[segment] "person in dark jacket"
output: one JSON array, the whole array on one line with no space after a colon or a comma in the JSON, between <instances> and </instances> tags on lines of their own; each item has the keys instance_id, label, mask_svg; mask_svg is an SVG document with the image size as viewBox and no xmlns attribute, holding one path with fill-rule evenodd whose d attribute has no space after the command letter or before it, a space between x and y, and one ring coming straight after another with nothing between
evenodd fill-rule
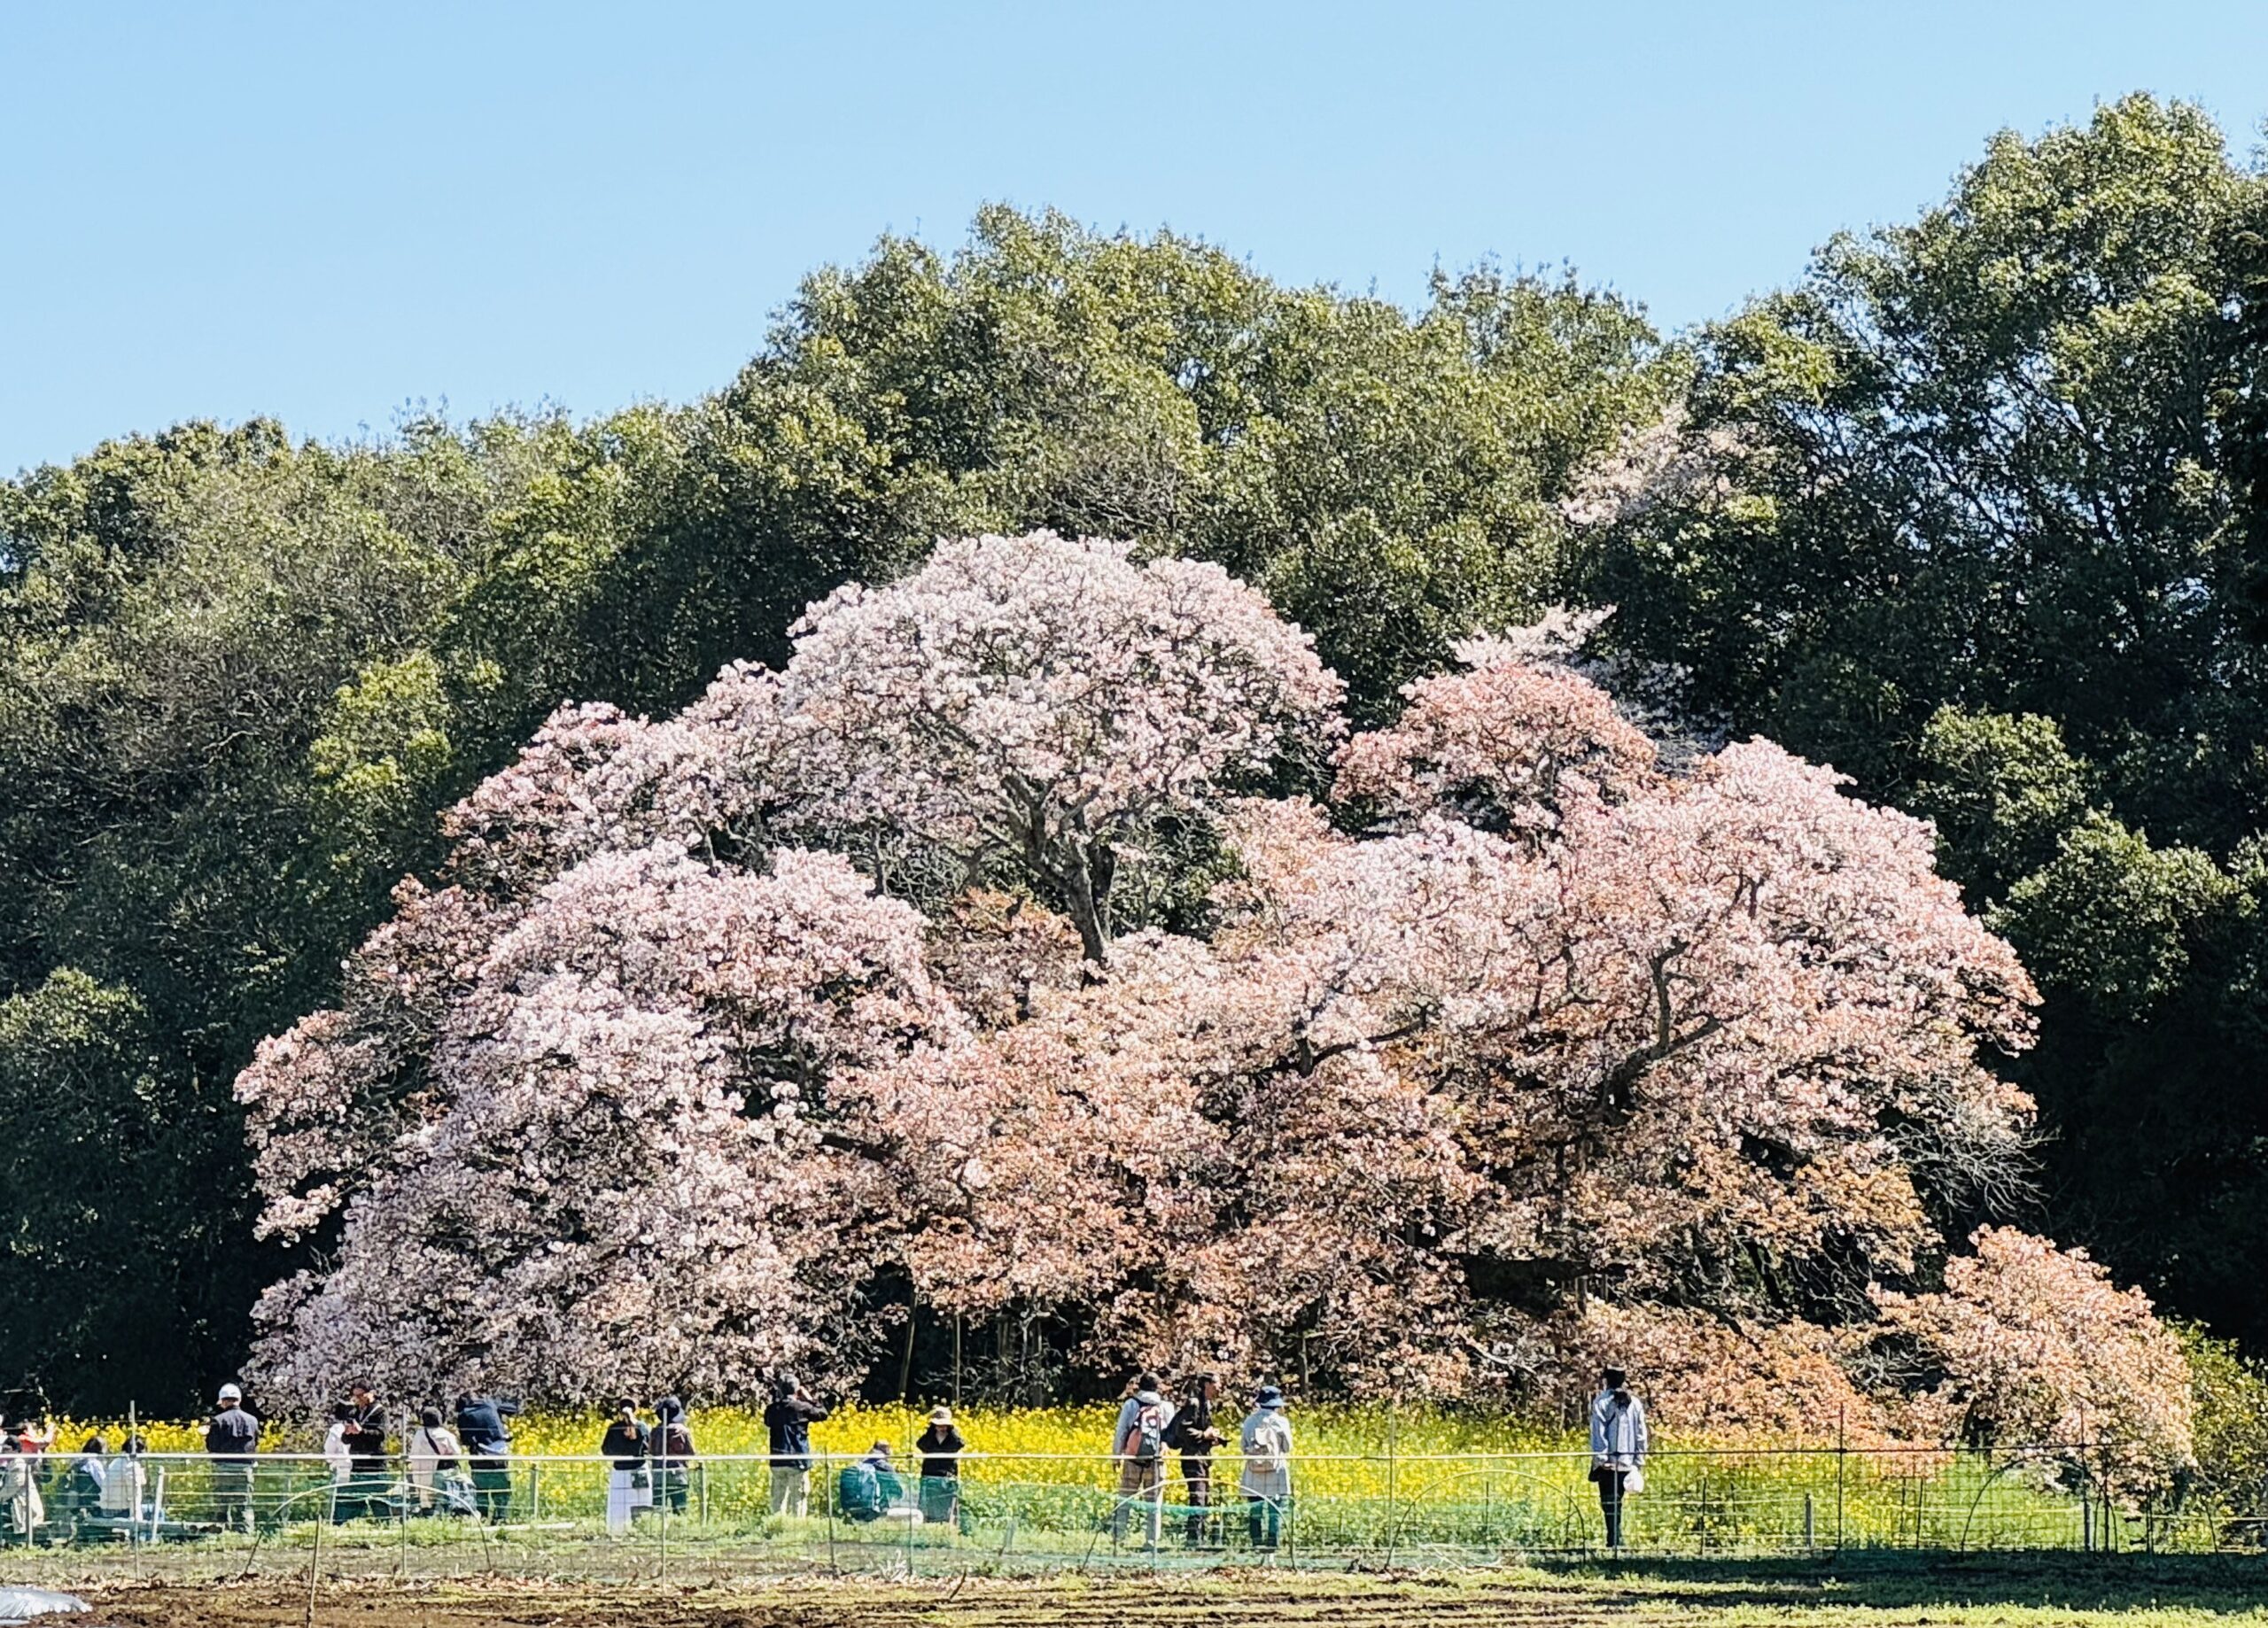
<instances>
[{"instance_id":1,"label":"person in dark jacket","mask_svg":"<svg viewBox=\"0 0 2268 1628\"><path fill-rule=\"evenodd\" d=\"M340 1522L374 1515L384 1516L392 1513L385 1497L388 1427L385 1409L370 1386L361 1383L353 1386L341 1438L349 1458L349 1477L336 1494L334 1519Z\"/></svg>"},{"instance_id":2,"label":"person in dark jacket","mask_svg":"<svg viewBox=\"0 0 2268 1628\"><path fill-rule=\"evenodd\" d=\"M656 1421L653 1441L658 1501L671 1513L681 1516L687 1508L690 1469L697 1459L683 1402L672 1394L656 1403Z\"/></svg>"},{"instance_id":3,"label":"person in dark jacket","mask_svg":"<svg viewBox=\"0 0 2268 1628\"><path fill-rule=\"evenodd\" d=\"M106 1435L98 1433L87 1439L79 1455L72 1461L59 1488L58 1516L66 1534L74 1541L78 1540L101 1515L102 1497L111 1446Z\"/></svg>"},{"instance_id":4,"label":"person in dark jacket","mask_svg":"<svg viewBox=\"0 0 2268 1628\"><path fill-rule=\"evenodd\" d=\"M792 1375L781 1375L775 1382L773 1399L764 1412L770 1452L770 1508L773 1514L802 1516L808 1515L809 1474L812 1461L809 1433L811 1424L828 1418L828 1411L815 1400Z\"/></svg>"},{"instance_id":5,"label":"person in dark jacket","mask_svg":"<svg viewBox=\"0 0 2268 1628\"><path fill-rule=\"evenodd\" d=\"M218 1521L224 1530L239 1527L249 1533L254 1530L253 1484L254 1461L260 1428L259 1420L243 1407L241 1391L234 1383L223 1385L218 1392L218 1409L206 1425L205 1449L212 1461L213 1499Z\"/></svg>"},{"instance_id":6,"label":"person in dark jacket","mask_svg":"<svg viewBox=\"0 0 2268 1628\"><path fill-rule=\"evenodd\" d=\"M456 1435L468 1456L476 1499L483 1519L500 1524L509 1513L511 1494L509 1460L510 1436L504 1421L521 1413L518 1402L485 1396L462 1395L455 1399Z\"/></svg>"},{"instance_id":7,"label":"person in dark jacket","mask_svg":"<svg viewBox=\"0 0 2268 1628\"><path fill-rule=\"evenodd\" d=\"M1213 1418L1219 1387L1213 1376L1200 1374L1185 1382L1185 1399L1175 1413L1167 1430L1166 1444L1179 1454L1188 1513L1185 1539L1192 1547L1207 1542L1212 1502L1214 1450L1226 1439Z\"/></svg>"},{"instance_id":8,"label":"person in dark jacket","mask_svg":"<svg viewBox=\"0 0 2268 1628\"><path fill-rule=\"evenodd\" d=\"M914 1446L919 1456L919 1500L924 1524L953 1523L966 1529L962 1520L958 1462L966 1445L948 1407L940 1406L930 1414L927 1429L917 1439Z\"/></svg>"},{"instance_id":9,"label":"person in dark jacket","mask_svg":"<svg viewBox=\"0 0 2268 1628\"><path fill-rule=\"evenodd\" d=\"M633 1401L622 1398L602 1438L599 1452L610 1461L610 1469L606 1519L609 1531L617 1535L628 1530L634 1508L650 1507L653 1501L648 1462L652 1449L649 1430L637 1417Z\"/></svg>"}]
</instances>

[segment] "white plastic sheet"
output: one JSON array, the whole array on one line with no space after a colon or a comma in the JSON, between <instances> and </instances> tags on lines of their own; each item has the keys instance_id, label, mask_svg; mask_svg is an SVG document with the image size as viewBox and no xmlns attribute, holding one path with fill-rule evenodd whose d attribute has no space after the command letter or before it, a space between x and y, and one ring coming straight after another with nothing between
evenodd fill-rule
<instances>
[{"instance_id":1,"label":"white plastic sheet","mask_svg":"<svg viewBox=\"0 0 2268 1628\"><path fill-rule=\"evenodd\" d=\"M0 1628L50 1616L86 1613L90 1608L76 1596L43 1590L0 1585Z\"/></svg>"}]
</instances>

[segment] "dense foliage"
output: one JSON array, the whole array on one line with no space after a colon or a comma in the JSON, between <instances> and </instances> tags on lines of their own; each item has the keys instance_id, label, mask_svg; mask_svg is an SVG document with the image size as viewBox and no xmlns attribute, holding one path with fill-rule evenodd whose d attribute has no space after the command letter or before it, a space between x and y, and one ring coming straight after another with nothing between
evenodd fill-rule
<instances>
[{"instance_id":1,"label":"dense foliage","mask_svg":"<svg viewBox=\"0 0 2268 1628\"><path fill-rule=\"evenodd\" d=\"M586 773L618 731L667 757L703 687L726 662L785 663L788 628L843 581L895 582L944 537L1052 527L1227 568L1304 629L1347 690L1334 829L1413 842L1432 818L1534 847L1569 839L1539 789L1577 771L1607 800L1644 800L1647 738L1674 770L1726 739L1760 733L1936 826L1938 864L2039 981L2038 1044L1992 1066L2039 1105L2035 1194L2008 1158L1908 1151L1937 1235L2016 1220L2074 1243L2165 1306L2257 1346L2268 1338L2258 1206L2268 1192L2268 868L2258 831L2268 787L2268 190L2194 111L2136 97L2035 141L2000 136L1944 204L1908 225L1829 244L1798 285L1666 350L1629 306L1564 281L1442 277L1422 310L1272 283L1216 249L990 211L952 259L902 240L810 280L741 376L711 399L590 421L414 422L367 446L295 445L267 422L127 439L0 487L0 1380L89 1407L179 1406L244 1353L258 1289L301 1260L248 1241L259 1199L233 1081L263 1037L342 999L342 962L391 911L390 890L481 833L441 824L567 698L593 704L552 726L557 776ZM838 850L935 926L957 897L967 960L928 973L982 1029L1004 1019L965 995L993 961L1102 948L1115 965L1130 929L1221 943L1220 895L1255 833L1138 796L1115 807L1110 862L1046 804L1021 833L994 821L1029 790L1004 772L908 832L847 805L764 840ZM1490 733L1489 654L1444 677L1462 640L1526 622L1557 600L1617 609L1589 640L1627 723L1548 663L1524 684L1518 760ZM1696 1299L1618 1337L1671 1364L1719 1345L1822 1405L1859 1357L1785 1321L1744 1342ZM1314 750L1273 762L1262 785L1232 749L1217 783L1282 799L1323 792ZM551 856L497 853L494 870L566 868L613 840L562 825ZM1011 1319L970 1333L1004 1371L1032 1372L1032 1330ZM1586 1277L1554 1268L1465 1285L1510 1305ZM1813 1292L1752 1263L1715 1276L1767 1298ZM608 885L677 900L687 880L653 867ZM824 877L750 869L745 888L829 891ZM1039 945L1023 897L1050 901L1071 935ZM845 800L902 793L881 775L839 783ZM1527 1360L1511 1332L1482 1342L1499 1365ZM1928 1378L1912 1348L1861 1358Z\"/></svg>"},{"instance_id":2,"label":"dense foliage","mask_svg":"<svg viewBox=\"0 0 2268 1628\"><path fill-rule=\"evenodd\" d=\"M1864 790L1935 819L1946 868L2016 946L2046 995L2040 1043L2016 1072L2042 1110L2046 1208L2056 1229L2225 1333L2268 1341L2268 185L2228 161L2220 135L2196 112L2134 97L2031 143L2003 135L1941 205L1912 224L1829 244L1803 283L1701 337L1689 415L1636 438L1588 495L1605 521L1585 560L1588 591L1621 607L1609 631L1629 651L1684 668L1683 704L1851 772Z\"/></svg>"},{"instance_id":3,"label":"dense foliage","mask_svg":"<svg viewBox=\"0 0 2268 1628\"><path fill-rule=\"evenodd\" d=\"M130 438L0 489L0 1118L1 1299L0 1380L92 1407L183 1406L241 1355L251 1301L275 1263L250 1245L249 1162L228 1085L259 1041L332 996L341 957L384 913L394 879L439 855L437 814L497 766L564 696L609 702L633 713L681 705L731 658L775 659L804 605L850 578L888 580L946 533L1055 524L1223 562L1324 627L1323 651L1373 708L1471 626L1533 609L1574 469L1658 406L1668 383L1646 327L1625 304L1570 285L1479 275L1442 282L1426 311L1272 284L1220 252L1178 238L1091 237L1062 221L990 211L958 258L889 239L860 267L815 275L738 381L708 401L594 421L416 422L374 446L293 446L272 423Z\"/></svg>"}]
</instances>

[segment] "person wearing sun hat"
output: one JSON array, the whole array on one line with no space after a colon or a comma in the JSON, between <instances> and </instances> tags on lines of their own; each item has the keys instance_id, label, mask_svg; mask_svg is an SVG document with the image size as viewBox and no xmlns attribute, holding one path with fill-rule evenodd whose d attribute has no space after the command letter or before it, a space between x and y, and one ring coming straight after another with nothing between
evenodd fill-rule
<instances>
[{"instance_id":1,"label":"person wearing sun hat","mask_svg":"<svg viewBox=\"0 0 2268 1628\"><path fill-rule=\"evenodd\" d=\"M959 1456L967 1446L948 1407L939 1406L930 1413L926 1430L916 1439L915 1447L919 1456L919 1503L924 1525L961 1524L959 1468Z\"/></svg>"},{"instance_id":2,"label":"person wearing sun hat","mask_svg":"<svg viewBox=\"0 0 2268 1628\"><path fill-rule=\"evenodd\" d=\"M1282 1523L1292 1498L1291 1464L1293 1448L1291 1427L1285 1416L1285 1399L1280 1388L1270 1384L1259 1390L1253 1409L1240 1426L1239 1445L1244 1462L1239 1486L1248 1502L1248 1527L1253 1548L1274 1551L1280 1539Z\"/></svg>"}]
</instances>

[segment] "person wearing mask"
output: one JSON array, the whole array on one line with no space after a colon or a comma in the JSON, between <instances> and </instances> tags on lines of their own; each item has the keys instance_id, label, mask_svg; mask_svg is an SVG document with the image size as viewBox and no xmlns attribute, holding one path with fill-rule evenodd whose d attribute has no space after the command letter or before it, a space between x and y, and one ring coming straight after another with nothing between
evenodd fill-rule
<instances>
[{"instance_id":1,"label":"person wearing mask","mask_svg":"<svg viewBox=\"0 0 2268 1628\"><path fill-rule=\"evenodd\" d=\"M775 1381L773 1397L764 1414L770 1454L770 1511L774 1515L791 1515L801 1518L808 1514L809 1478L812 1460L809 1432L812 1424L828 1418L828 1411L816 1401L792 1375L783 1374Z\"/></svg>"},{"instance_id":2,"label":"person wearing mask","mask_svg":"<svg viewBox=\"0 0 2268 1628\"><path fill-rule=\"evenodd\" d=\"M959 1458L966 1445L948 1407L939 1406L930 1414L927 1428L914 1444L919 1458L919 1504L924 1524L932 1525L951 1523L960 1527Z\"/></svg>"},{"instance_id":3,"label":"person wearing mask","mask_svg":"<svg viewBox=\"0 0 2268 1628\"><path fill-rule=\"evenodd\" d=\"M482 1517L492 1524L502 1523L509 1512L510 1499L509 1450L511 1438L504 1420L520 1414L518 1402L485 1396L462 1395L455 1400L456 1434L469 1456L476 1500Z\"/></svg>"},{"instance_id":4,"label":"person wearing mask","mask_svg":"<svg viewBox=\"0 0 2268 1628\"><path fill-rule=\"evenodd\" d=\"M418 1423L405 1438L405 1451L409 1469L409 1481L418 1513L432 1514L454 1487L461 1500L462 1488L456 1479L460 1467L461 1443L445 1423L439 1407L422 1408Z\"/></svg>"},{"instance_id":5,"label":"person wearing mask","mask_svg":"<svg viewBox=\"0 0 2268 1628\"><path fill-rule=\"evenodd\" d=\"M1247 1525L1254 1549L1273 1551L1279 1546L1282 1524L1292 1498L1291 1469L1293 1445L1283 1391L1272 1385L1262 1388L1240 1430L1239 1447L1244 1460L1240 1487L1248 1505Z\"/></svg>"},{"instance_id":6,"label":"person wearing mask","mask_svg":"<svg viewBox=\"0 0 2268 1628\"><path fill-rule=\"evenodd\" d=\"M1604 1369L1600 1392L1593 1399L1590 1412L1591 1478L1597 1487L1609 1550L1622 1548L1625 1495L1643 1489L1643 1468L1650 1443L1643 1406L1628 1388L1627 1375L1620 1367Z\"/></svg>"},{"instance_id":7,"label":"person wearing mask","mask_svg":"<svg viewBox=\"0 0 2268 1628\"><path fill-rule=\"evenodd\" d=\"M335 1518L341 1522L361 1516L390 1515L391 1511L386 1495L386 1461L388 1427L385 1409L369 1384L359 1383L352 1386L342 1439L349 1458L349 1477L334 1500Z\"/></svg>"},{"instance_id":8,"label":"person wearing mask","mask_svg":"<svg viewBox=\"0 0 2268 1628\"><path fill-rule=\"evenodd\" d=\"M662 1507L671 1514L682 1516L687 1507L691 1469L697 1459L683 1402L673 1395L664 1397L655 1406L657 1417L654 1435L656 1482Z\"/></svg>"},{"instance_id":9,"label":"person wearing mask","mask_svg":"<svg viewBox=\"0 0 2268 1628\"><path fill-rule=\"evenodd\" d=\"M651 1453L651 1436L647 1427L638 1419L633 1401L622 1398L602 1438L599 1451L609 1461L610 1469L606 1513L607 1530L617 1537L629 1531L634 1509L651 1507L653 1498L648 1462Z\"/></svg>"},{"instance_id":10,"label":"person wearing mask","mask_svg":"<svg viewBox=\"0 0 2268 1628\"><path fill-rule=\"evenodd\" d=\"M1155 1374L1144 1372L1135 1379L1132 1392L1122 1405L1114 1435L1113 1454L1119 1463L1118 1497L1112 1521L1114 1543L1123 1543L1133 1506L1146 1505L1148 1543L1154 1549L1161 1540L1167 1439L1175 1414Z\"/></svg>"},{"instance_id":11,"label":"person wearing mask","mask_svg":"<svg viewBox=\"0 0 2268 1628\"><path fill-rule=\"evenodd\" d=\"M1219 1385L1211 1375L1200 1374L1192 1377L1184 1387L1185 1398L1177 1410L1167 1433L1167 1445L1179 1454L1188 1510L1186 1540L1191 1547L1201 1547L1208 1539L1208 1525L1212 1501L1214 1450L1226 1439L1215 1423L1214 1406Z\"/></svg>"},{"instance_id":12,"label":"person wearing mask","mask_svg":"<svg viewBox=\"0 0 2268 1628\"><path fill-rule=\"evenodd\" d=\"M254 1463L260 1428L259 1419L244 1407L241 1390L233 1383L221 1385L217 1395L217 1409L208 1423L205 1435L205 1449L211 1461L211 1483L216 1517L223 1530L240 1529L248 1533L254 1531Z\"/></svg>"}]
</instances>

